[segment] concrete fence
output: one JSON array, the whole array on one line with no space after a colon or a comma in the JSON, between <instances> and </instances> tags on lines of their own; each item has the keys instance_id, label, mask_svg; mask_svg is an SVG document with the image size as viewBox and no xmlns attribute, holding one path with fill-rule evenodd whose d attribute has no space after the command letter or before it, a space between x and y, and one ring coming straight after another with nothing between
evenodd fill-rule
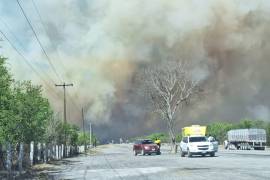
<instances>
[{"instance_id":1,"label":"concrete fence","mask_svg":"<svg viewBox=\"0 0 270 180\"><path fill-rule=\"evenodd\" d=\"M69 145L65 146L62 144L49 144L36 142L32 142L29 144L21 143L14 145L8 143L0 145L0 180L1 178L1 172L5 172L7 175L7 180L14 176L14 174L21 174L27 169L36 164L47 163L51 161L60 160L64 158L71 157L79 154L84 152L84 146L71 146Z\"/></svg>"}]
</instances>

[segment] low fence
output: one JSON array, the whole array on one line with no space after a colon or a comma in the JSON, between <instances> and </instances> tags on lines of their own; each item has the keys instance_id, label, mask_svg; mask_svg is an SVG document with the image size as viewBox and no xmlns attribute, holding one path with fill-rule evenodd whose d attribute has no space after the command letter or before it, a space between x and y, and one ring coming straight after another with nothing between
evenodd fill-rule
<instances>
[{"instance_id":1,"label":"low fence","mask_svg":"<svg viewBox=\"0 0 270 180\"><path fill-rule=\"evenodd\" d=\"M4 145L0 145L0 180L4 173L8 180L13 177L17 174L22 174L26 168L27 169L36 164L45 163L56 160L60 160L64 158L71 157L79 154L80 153L84 152L84 146L72 146L68 145L64 146L63 144L54 144L38 143L32 142L29 144L20 143L12 146L9 142Z\"/></svg>"}]
</instances>

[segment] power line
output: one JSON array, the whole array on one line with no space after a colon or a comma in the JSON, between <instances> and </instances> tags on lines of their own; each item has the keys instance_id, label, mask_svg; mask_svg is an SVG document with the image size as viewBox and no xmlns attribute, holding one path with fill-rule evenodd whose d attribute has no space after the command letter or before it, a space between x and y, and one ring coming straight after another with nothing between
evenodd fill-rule
<instances>
[{"instance_id":1,"label":"power line","mask_svg":"<svg viewBox=\"0 0 270 180\"><path fill-rule=\"evenodd\" d=\"M40 79L45 83L50 90L50 91L47 92L54 92L54 95L55 93L58 98L59 96L59 94L54 91L56 90L52 88L49 84L35 69L31 64L29 60L22 54L10 40L3 32L2 30L1 33L9 43L14 50L21 56L26 64L30 67L32 71L38 75ZM0 17L0 20L2 23L6 28L9 32L19 44L23 49L23 46L21 42L17 37L12 31L9 27L7 23ZM80 109L76 104L73 99L73 98L69 96L69 97L74 105L77 109ZM51 82L54 84L56 83L50 78ZM35 31L33 31L35 35L36 35ZM37 40L40 42L38 38ZM47 77L49 77L48 75Z\"/></svg>"},{"instance_id":2,"label":"power line","mask_svg":"<svg viewBox=\"0 0 270 180\"><path fill-rule=\"evenodd\" d=\"M41 80L48 89L47 90L50 94L55 96L56 97L60 97L60 95L56 92L54 88L51 87L51 85L52 84L55 84L54 80L44 71L42 69L42 71L46 76L51 81L51 84L50 83L46 81L36 69L31 65L30 60L25 57L16 47L6 35L2 30L1 33L5 38L12 48L21 56L24 61L30 68ZM0 20L5 27L9 33L10 34L11 34L21 47L23 50L24 48L24 47L22 43L11 29L7 23L0 17Z\"/></svg>"},{"instance_id":3,"label":"power line","mask_svg":"<svg viewBox=\"0 0 270 180\"><path fill-rule=\"evenodd\" d=\"M34 1L35 0L32 0L32 3L36 12L37 13L42 25L44 29L45 31L46 29L44 23L44 22L38 9Z\"/></svg>"},{"instance_id":4,"label":"power line","mask_svg":"<svg viewBox=\"0 0 270 180\"><path fill-rule=\"evenodd\" d=\"M23 43L21 42L15 34L14 32L13 34L13 32L10 28L8 24L0 17L0 20L5 27L8 31L14 38L18 43L23 50L24 48ZM44 71L42 71L45 75L46 73L46 77L49 78L50 81L54 84L55 83L53 79ZM31 65L30 62L29 64Z\"/></svg>"},{"instance_id":5,"label":"power line","mask_svg":"<svg viewBox=\"0 0 270 180\"><path fill-rule=\"evenodd\" d=\"M57 55L59 56L57 49L57 48L54 43L53 43L49 37L49 34L47 30L46 26L39 10L35 2L33 1L35 0L32 0L32 2L34 9L36 12L39 18L43 28L46 33L47 36L50 42L54 49L56 49ZM60 58L59 61L61 65L63 68L64 69L66 69L65 64L64 66L64 62L63 64Z\"/></svg>"},{"instance_id":6,"label":"power line","mask_svg":"<svg viewBox=\"0 0 270 180\"><path fill-rule=\"evenodd\" d=\"M13 44L9 39L3 32L1 29L0 32L2 35L8 42L15 51L22 57L23 57L25 63L39 76L42 80L46 82L34 68L29 62L26 58Z\"/></svg>"},{"instance_id":7,"label":"power line","mask_svg":"<svg viewBox=\"0 0 270 180\"><path fill-rule=\"evenodd\" d=\"M18 5L19 5L20 8L32 31L37 41L43 52L46 57L46 58L55 74L58 78L60 81L64 81L63 80L58 73L50 58L45 50L45 49L42 44L39 38L38 37L36 32L25 12L22 6L19 1L20 0L16 0ZM35 1L32 1L35 9L40 19L44 29L45 29L46 33L47 33L47 32L42 19L40 14L34 2ZM72 97L70 97L70 98L72 102L79 111L80 107L79 109L78 107L74 101Z\"/></svg>"},{"instance_id":8,"label":"power line","mask_svg":"<svg viewBox=\"0 0 270 180\"><path fill-rule=\"evenodd\" d=\"M80 107L76 104L72 96L67 92L67 95L69 99L70 99L72 103L75 107L75 109L76 107L78 111L80 111Z\"/></svg>"},{"instance_id":9,"label":"power line","mask_svg":"<svg viewBox=\"0 0 270 180\"><path fill-rule=\"evenodd\" d=\"M0 17L0 20L5 27L9 32L15 39L15 40L19 42L19 43L22 48L22 44L21 43L16 36L11 30L6 22Z\"/></svg>"},{"instance_id":10,"label":"power line","mask_svg":"<svg viewBox=\"0 0 270 180\"><path fill-rule=\"evenodd\" d=\"M56 69L48 55L43 46L36 33L32 25L25 12L19 1L20 0L16 0L17 4L19 5L20 9L28 23L37 41L43 52L53 71L57 77L60 81L63 81L61 77L56 70Z\"/></svg>"},{"instance_id":11,"label":"power line","mask_svg":"<svg viewBox=\"0 0 270 180\"><path fill-rule=\"evenodd\" d=\"M32 0L32 3L35 10L39 18L43 28L47 35L50 42L54 49L57 49L55 45L51 40L49 37L49 36L46 26L39 10L34 0ZM70 94L68 92L67 94L71 101L74 106L76 107L78 111L80 111L80 107L75 102L72 96L68 95ZM59 57L59 61L64 70L67 68L65 66L62 62L60 58ZM56 50L58 57L59 55L57 50Z\"/></svg>"},{"instance_id":12,"label":"power line","mask_svg":"<svg viewBox=\"0 0 270 180\"><path fill-rule=\"evenodd\" d=\"M46 83L47 87L51 88L51 90L53 90L49 85L49 83L41 76L39 72L36 71L34 67L33 67L29 61L15 46L5 34L0 28L0 32L2 35L7 41L10 45L17 53L18 54L22 57L24 61L37 76L39 76L39 77L44 83L45 85ZM56 93L58 97L58 95L56 92L55 95Z\"/></svg>"},{"instance_id":13,"label":"power line","mask_svg":"<svg viewBox=\"0 0 270 180\"><path fill-rule=\"evenodd\" d=\"M49 63L49 64L57 77L60 81L64 81L63 80L58 73L50 58L47 53L36 33L32 25L23 8L19 1L20 0L16 0L22 12L30 27L38 43L47 59L47 60ZM37 13L40 20L45 31L48 37L48 34L45 27L43 20L41 17L41 16L35 3L34 2L33 0L32 2L34 6L34 8ZM71 98L70 98L74 104L75 104L73 99ZM79 109L76 105L75 106ZM61 64L63 65L62 62Z\"/></svg>"}]
</instances>

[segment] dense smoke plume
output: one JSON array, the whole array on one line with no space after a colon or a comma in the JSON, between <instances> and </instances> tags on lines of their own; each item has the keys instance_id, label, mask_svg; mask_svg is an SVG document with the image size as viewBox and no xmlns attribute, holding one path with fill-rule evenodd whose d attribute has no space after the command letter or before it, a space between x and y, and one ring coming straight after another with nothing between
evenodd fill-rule
<instances>
[{"instance_id":1,"label":"dense smoke plume","mask_svg":"<svg viewBox=\"0 0 270 180\"><path fill-rule=\"evenodd\" d=\"M194 63L193 76L204 80L203 88L206 96L188 108L178 117L179 127L193 123L204 123L218 120L237 121L243 118L256 118L269 121L270 115L270 100L269 89L270 47L269 43L270 31L270 3L266 1L225 1L208 0L204 1L154 0L94 0L90 1L84 0L79 1L73 0L56 0L39 1L35 0L36 4L39 10L45 26L43 26L35 11L31 1L21 1L24 7L58 71L66 82L72 82L76 85L68 90L79 108L76 108L69 100L69 120L75 123L80 124L80 107L85 106L88 121L92 121L95 126L95 130L102 139L125 137L146 134L156 131L163 131L167 128L159 118L148 109L148 102L141 96L140 87L136 80L136 75L140 73L145 65L154 64L171 59L183 59ZM54 82L60 83L51 70L15 2L7 0L0 2L0 17L5 20L24 45L23 51L44 77L52 79L52 88ZM5 42L0 52L9 57L12 71L17 79L31 79L38 83L44 84L47 95L57 111L61 111L62 105L61 97L62 93L60 89L56 91L60 97L52 95L53 90L46 85L25 65L11 48ZM18 47L18 42L8 34ZM5 27L1 24L0 28L6 31Z\"/></svg>"}]
</instances>

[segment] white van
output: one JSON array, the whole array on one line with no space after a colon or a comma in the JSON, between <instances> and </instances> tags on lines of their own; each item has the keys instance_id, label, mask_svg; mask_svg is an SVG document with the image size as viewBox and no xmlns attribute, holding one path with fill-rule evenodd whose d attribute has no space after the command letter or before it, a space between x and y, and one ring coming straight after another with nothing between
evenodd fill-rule
<instances>
[{"instance_id":1,"label":"white van","mask_svg":"<svg viewBox=\"0 0 270 180\"><path fill-rule=\"evenodd\" d=\"M215 152L219 151L218 150L218 142L213 139L215 138L210 139L205 136L186 136L184 137L183 137L181 142L180 145L181 156L184 157L187 153L188 157L191 157L193 155L203 155L201 156L210 155L211 157L215 156Z\"/></svg>"}]
</instances>

